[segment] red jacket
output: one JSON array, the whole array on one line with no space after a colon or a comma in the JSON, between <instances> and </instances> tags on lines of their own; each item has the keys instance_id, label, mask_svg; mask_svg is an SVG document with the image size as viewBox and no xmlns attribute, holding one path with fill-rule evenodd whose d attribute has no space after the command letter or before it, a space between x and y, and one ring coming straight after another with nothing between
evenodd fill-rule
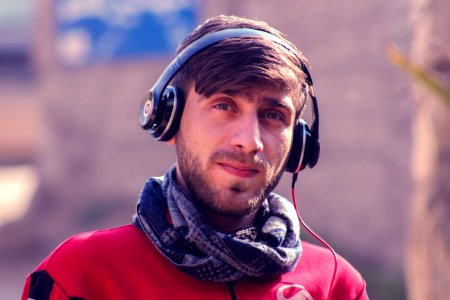
<instances>
[{"instance_id":1,"label":"red jacket","mask_svg":"<svg viewBox=\"0 0 450 300\"><path fill-rule=\"evenodd\" d=\"M42 262L32 274L28 275L22 297L23 300L30 299L40 300L49 299L53 300L66 299L183 299L207 300L244 299L274 299L278 300L287 299L295 300L300 299L326 299L334 268L334 262L331 253L326 249L303 242L303 253L294 271L283 275L268 279L243 279L233 283L225 283L201 281L187 275L180 271L166 259L154 246L144 233L131 224L108 230L85 233L74 236L62 244ZM331 299L368 299L365 289L365 283L358 272L345 260L339 256L337 273Z\"/></svg>"}]
</instances>

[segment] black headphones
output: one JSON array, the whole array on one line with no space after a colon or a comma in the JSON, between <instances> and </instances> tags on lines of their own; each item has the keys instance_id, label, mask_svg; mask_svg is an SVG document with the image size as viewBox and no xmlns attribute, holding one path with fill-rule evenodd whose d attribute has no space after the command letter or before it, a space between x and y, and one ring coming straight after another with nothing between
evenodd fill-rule
<instances>
[{"instance_id":1,"label":"black headphones","mask_svg":"<svg viewBox=\"0 0 450 300\"><path fill-rule=\"evenodd\" d=\"M189 45L179 54L174 59L166 68L156 83L146 94L141 104L140 109L139 123L143 129L148 131L156 140L163 141L168 141L173 137L178 129L180 122L185 100L182 92L178 87L169 86L170 82L179 70L197 53L214 44L228 38L251 37L262 37L270 40L282 46L297 56L302 70L306 76L306 82L309 86L309 93L312 103L313 121L311 129L304 120L300 119L294 127L292 146L290 152L286 167L286 171L296 174L307 166L311 168L314 167L318 160L320 152L319 125L319 117L317 100L313 91L313 82L309 71L294 49L280 38L264 31L244 28L238 28L236 29L226 29L208 34L196 40Z\"/></svg>"}]
</instances>

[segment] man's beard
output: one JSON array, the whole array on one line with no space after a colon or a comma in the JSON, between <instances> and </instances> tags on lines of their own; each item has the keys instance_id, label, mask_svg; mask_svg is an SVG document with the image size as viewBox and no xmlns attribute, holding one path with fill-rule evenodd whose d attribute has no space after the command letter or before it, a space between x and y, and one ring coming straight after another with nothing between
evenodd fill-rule
<instances>
[{"instance_id":1,"label":"man's beard","mask_svg":"<svg viewBox=\"0 0 450 300\"><path fill-rule=\"evenodd\" d=\"M261 204L270 192L273 190L280 180L284 169L284 163L281 169L282 159L277 160L272 167L268 162L254 156L238 152L232 152L218 151L213 153L208 159L204 170L202 170L201 161L199 157L191 152L186 144L180 129L177 134L176 140L177 166L187 186L192 201L198 208L216 213L223 216L234 217L241 217L250 214L259 208ZM253 195L243 195L249 188L245 182L237 180L233 182L228 187L217 187L208 176L207 171L208 167L212 166L217 161L229 161L252 165L265 172L265 179L261 187L254 191ZM282 157L282 154L275 157Z\"/></svg>"}]
</instances>

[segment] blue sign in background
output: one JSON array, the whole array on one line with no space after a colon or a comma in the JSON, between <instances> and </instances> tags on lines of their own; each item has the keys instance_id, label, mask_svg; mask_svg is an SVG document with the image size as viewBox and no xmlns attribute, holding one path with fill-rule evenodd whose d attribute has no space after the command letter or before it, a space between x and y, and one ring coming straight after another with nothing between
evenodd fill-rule
<instances>
[{"instance_id":1,"label":"blue sign in background","mask_svg":"<svg viewBox=\"0 0 450 300\"><path fill-rule=\"evenodd\" d=\"M91 63L103 61L111 61L127 57L133 57L154 54L174 53L174 50L178 44L197 24L198 20L199 0L57 0L55 4L56 20L56 53L59 59L63 64L71 66L81 66Z\"/></svg>"}]
</instances>

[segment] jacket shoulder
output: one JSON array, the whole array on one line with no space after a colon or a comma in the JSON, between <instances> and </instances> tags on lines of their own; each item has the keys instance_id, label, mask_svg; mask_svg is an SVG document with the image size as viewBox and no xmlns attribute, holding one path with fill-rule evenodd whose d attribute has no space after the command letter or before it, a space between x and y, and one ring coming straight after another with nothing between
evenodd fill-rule
<instances>
[{"instance_id":1,"label":"jacket shoulder","mask_svg":"<svg viewBox=\"0 0 450 300\"><path fill-rule=\"evenodd\" d=\"M76 295L89 295L92 288L92 282L96 282L111 271L121 269L130 264L138 264L139 254L147 252L152 247L144 233L130 224L110 229L83 233L73 236L62 243L38 266L34 272L28 275L23 294L22 299L28 299L30 295L41 295L35 299L76 299ZM66 297L62 295L71 295L72 297Z\"/></svg>"},{"instance_id":2,"label":"jacket shoulder","mask_svg":"<svg viewBox=\"0 0 450 300\"><path fill-rule=\"evenodd\" d=\"M323 247L304 242L303 243L303 252L296 270L304 275L312 282L316 282L316 287L321 285L324 290L328 291L330 285L335 271L335 262L331 251ZM366 288L366 284L360 273L344 258L337 253L337 263L335 279L331 291L333 295L333 299L367 299Z\"/></svg>"},{"instance_id":3,"label":"jacket shoulder","mask_svg":"<svg viewBox=\"0 0 450 300\"><path fill-rule=\"evenodd\" d=\"M103 230L81 233L74 236L68 239L62 243L41 263L37 269L50 269L48 270L58 269L60 264L64 263L65 266L74 268L79 267L83 260L91 260L99 258L105 258L105 251L113 249L119 251L127 245L139 243L144 234L138 229L130 224L119 227ZM78 260L75 263L74 259Z\"/></svg>"}]
</instances>

